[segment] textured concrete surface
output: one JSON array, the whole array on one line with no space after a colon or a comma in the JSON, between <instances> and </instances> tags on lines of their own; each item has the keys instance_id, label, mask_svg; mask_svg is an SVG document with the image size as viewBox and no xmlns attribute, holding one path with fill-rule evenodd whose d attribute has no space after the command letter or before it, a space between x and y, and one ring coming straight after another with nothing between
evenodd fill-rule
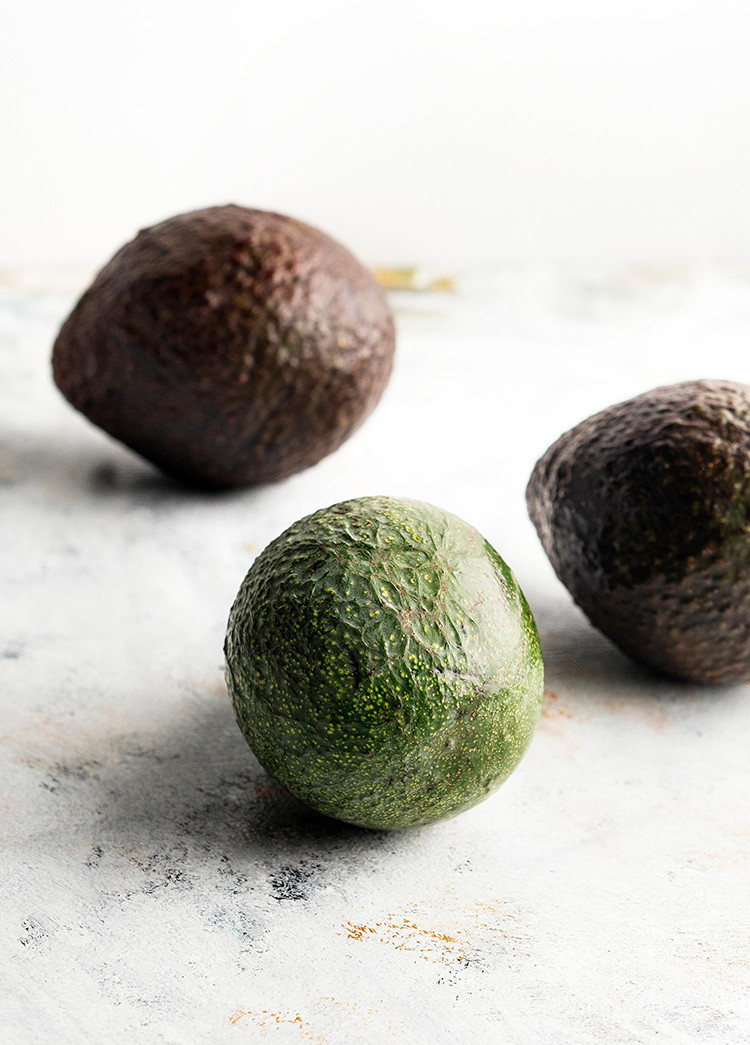
<instances>
[{"instance_id":1,"label":"textured concrete surface","mask_svg":"<svg viewBox=\"0 0 750 1045\"><path fill-rule=\"evenodd\" d=\"M363 429L333 457L290 481L258 490L209 496L173 484L76 415L52 387L48 362L51 341L73 297L6 290L0 299L0 526L2 534L0 601L0 1035L8 1042L300 1043L496 1041L506 1043L738 1042L750 1039L749 787L750 686L710 690L663 681L628 661L586 623L556 580L524 512L523 487L536 458L559 433L596 409L661 383L706 376L750 381L750 278L741 271L568 273L527 270L471 278L457 297L394 296L400 330L398 363L387 396ZM235 727L222 678L222 640L229 607L253 556L289 523L320 506L368 492L412 496L441 505L477 525L512 565L538 619L547 666L547 692L541 726L520 768L492 799L451 821L412 832L366 832L317 817L282 792L260 769Z\"/></svg>"}]
</instances>

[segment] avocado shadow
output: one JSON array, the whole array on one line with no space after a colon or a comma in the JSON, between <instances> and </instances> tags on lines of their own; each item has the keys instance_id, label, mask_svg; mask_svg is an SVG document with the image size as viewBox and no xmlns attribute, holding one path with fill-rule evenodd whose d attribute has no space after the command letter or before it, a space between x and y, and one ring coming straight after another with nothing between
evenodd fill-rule
<instances>
[{"instance_id":1,"label":"avocado shadow","mask_svg":"<svg viewBox=\"0 0 750 1045\"><path fill-rule=\"evenodd\" d=\"M134 844L164 848L189 844L220 862L246 863L249 857L295 860L295 855L314 852L319 856L354 849L360 851L380 847L389 833L373 831L340 822L314 812L279 786L261 767L238 730L229 700L212 694L191 697L181 718L145 740L142 734L124 741L117 761L103 772L98 806L100 830L111 839L128 838Z\"/></svg>"},{"instance_id":2,"label":"avocado shadow","mask_svg":"<svg viewBox=\"0 0 750 1045\"><path fill-rule=\"evenodd\" d=\"M100 431L86 431L86 426L72 439L68 433L62 438L46 437L35 432L3 432L0 438L0 486L64 490L67 495L76 497L82 502L127 502L157 506L191 500L208 503L216 503L251 494L254 488L240 487L219 487L168 475L127 447Z\"/></svg>"},{"instance_id":3,"label":"avocado shadow","mask_svg":"<svg viewBox=\"0 0 750 1045\"><path fill-rule=\"evenodd\" d=\"M570 600L543 598L534 602L534 613L540 637L545 668L545 684L548 690L565 692L569 699L586 703L622 700L649 700L654 702L713 703L736 694L737 686L707 686L673 678L639 663L628 656L592 625L580 609Z\"/></svg>"}]
</instances>

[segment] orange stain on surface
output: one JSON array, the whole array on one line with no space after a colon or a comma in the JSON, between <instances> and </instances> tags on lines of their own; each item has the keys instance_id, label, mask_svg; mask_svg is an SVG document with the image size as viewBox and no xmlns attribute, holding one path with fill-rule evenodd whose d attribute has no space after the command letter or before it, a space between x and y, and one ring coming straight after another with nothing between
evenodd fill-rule
<instances>
[{"instance_id":1,"label":"orange stain on surface","mask_svg":"<svg viewBox=\"0 0 750 1045\"><path fill-rule=\"evenodd\" d=\"M466 947L458 938L460 930L454 935L430 929L422 928L408 918L403 918L399 921L393 919L375 922L373 925L359 924L349 921L341 925L348 939L361 941L367 938L373 938L398 950L417 952L424 960L441 961L447 959L464 960Z\"/></svg>"},{"instance_id":2,"label":"orange stain on surface","mask_svg":"<svg viewBox=\"0 0 750 1045\"><path fill-rule=\"evenodd\" d=\"M262 1032L262 1037L266 1037L268 1032L275 1032L285 1026L295 1026L299 1031L299 1039L313 1045L327 1045L327 1039L317 1034L309 1023L303 1019L300 1013L292 1010L276 1012L269 1010L248 1010L237 1008L229 1018L229 1023L235 1026L251 1027Z\"/></svg>"},{"instance_id":3,"label":"orange stain on surface","mask_svg":"<svg viewBox=\"0 0 750 1045\"><path fill-rule=\"evenodd\" d=\"M560 737L567 733L566 723L575 717L571 708L555 691L545 688L538 727L539 731L555 737ZM570 739L567 735L566 742L570 745Z\"/></svg>"},{"instance_id":4,"label":"orange stain on surface","mask_svg":"<svg viewBox=\"0 0 750 1045\"><path fill-rule=\"evenodd\" d=\"M599 714L610 716L616 715L625 720L645 726L649 729L658 732L665 732L672 724L672 717L668 708L652 699L635 694L623 696L612 693L602 693L597 700L571 701L549 688L545 688L539 724L539 729L549 734L561 734L565 729L566 720L586 721Z\"/></svg>"},{"instance_id":5,"label":"orange stain on surface","mask_svg":"<svg viewBox=\"0 0 750 1045\"><path fill-rule=\"evenodd\" d=\"M547 687L544 691L544 698L541 711L541 716L542 720L551 720L561 718L573 718L572 711L562 703L561 704L559 695Z\"/></svg>"},{"instance_id":6,"label":"orange stain on surface","mask_svg":"<svg viewBox=\"0 0 750 1045\"><path fill-rule=\"evenodd\" d=\"M669 708L658 702L655 698L634 696L620 697L614 694L608 694L606 701L606 708L608 713L618 714L623 718L660 733L666 732L673 725L673 718Z\"/></svg>"},{"instance_id":7,"label":"orange stain on surface","mask_svg":"<svg viewBox=\"0 0 750 1045\"><path fill-rule=\"evenodd\" d=\"M449 892L442 892L432 900L425 898L418 907L389 913L379 912L372 917L363 915L340 924L340 934L357 945L366 947L376 943L411 956L413 960L422 960L443 966L452 976L471 966L480 969L484 967L488 956L500 952L529 957L530 939L517 924L515 915L502 900L475 901L467 904L464 898Z\"/></svg>"},{"instance_id":8,"label":"orange stain on surface","mask_svg":"<svg viewBox=\"0 0 750 1045\"><path fill-rule=\"evenodd\" d=\"M384 1005L373 1006L352 1000L344 1001L329 996L319 998L311 1004L309 1010L250 1010L238 1007L227 1020L231 1025L251 1031L253 1037L267 1039L282 1035L285 1041L290 1041L290 1033L296 1039L309 1045L328 1045L330 1033L333 1041L361 1040L358 1034L371 1028L372 1023L376 1022L379 1032L386 1030L390 1032L388 1040L407 1041L406 1028L402 1022L391 1019ZM321 1033L321 1025L328 1033Z\"/></svg>"}]
</instances>

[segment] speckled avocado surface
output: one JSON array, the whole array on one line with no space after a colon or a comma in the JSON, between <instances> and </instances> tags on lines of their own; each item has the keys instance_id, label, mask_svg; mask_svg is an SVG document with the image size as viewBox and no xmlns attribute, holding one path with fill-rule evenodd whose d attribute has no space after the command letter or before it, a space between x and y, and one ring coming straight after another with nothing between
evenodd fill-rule
<instances>
[{"instance_id":1,"label":"speckled avocado surface","mask_svg":"<svg viewBox=\"0 0 750 1045\"><path fill-rule=\"evenodd\" d=\"M263 767L289 791L321 813L368 828L400 828L432 823L474 805L495 790L516 766L531 740L541 710L543 667L534 618L507 564L473 527L442 510L417 501L368 496L335 505L300 520L269 545L247 573L230 614L225 646L227 683L240 728Z\"/></svg>"},{"instance_id":2,"label":"speckled avocado surface","mask_svg":"<svg viewBox=\"0 0 750 1045\"><path fill-rule=\"evenodd\" d=\"M724 381L700 380L657 388L592 416L559 438L536 464L527 489L528 509L554 569L589 619L629 655L672 676L709 684L737 683L750 679L750 386Z\"/></svg>"},{"instance_id":3,"label":"speckled avocado surface","mask_svg":"<svg viewBox=\"0 0 750 1045\"><path fill-rule=\"evenodd\" d=\"M374 409L391 373L395 330L384 292L368 271L342 246L318 230L286 216L230 205L182 214L142 231L113 257L84 294L60 330L53 351L53 377L66 398L90 420L164 470L189 482L217 486L239 486L281 479L314 464L339 447Z\"/></svg>"}]
</instances>

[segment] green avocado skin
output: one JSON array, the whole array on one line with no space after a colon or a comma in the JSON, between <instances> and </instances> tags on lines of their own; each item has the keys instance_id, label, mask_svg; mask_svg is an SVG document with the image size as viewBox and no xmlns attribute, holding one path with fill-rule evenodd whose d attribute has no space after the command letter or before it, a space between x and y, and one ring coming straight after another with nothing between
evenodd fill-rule
<instances>
[{"instance_id":1,"label":"green avocado skin","mask_svg":"<svg viewBox=\"0 0 750 1045\"><path fill-rule=\"evenodd\" d=\"M490 795L514 769L529 744L540 713L544 670L533 616L508 566L472 526L445 512L417 501L365 496L321 510L290 527L257 558L243 582L230 615L225 646L227 683L240 729L265 770L292 793L322 814L365 827L383 829L419 826L453 815Z\"/></svg>"},{"instance_id":2,"label":"green avocado skin","mask_svg":"<svg viewBox=\"0 0 750 1045\"><path fill-rule=\"evenodd\" d=\"M708 684L729 684L750 680L750 386L723 381L699 380L661 387L599 412L559 438L536 464L527 489L528 511L556 572L590 620L627 654L651 667L677 678Z\"/></svg>"}]
</instances>

